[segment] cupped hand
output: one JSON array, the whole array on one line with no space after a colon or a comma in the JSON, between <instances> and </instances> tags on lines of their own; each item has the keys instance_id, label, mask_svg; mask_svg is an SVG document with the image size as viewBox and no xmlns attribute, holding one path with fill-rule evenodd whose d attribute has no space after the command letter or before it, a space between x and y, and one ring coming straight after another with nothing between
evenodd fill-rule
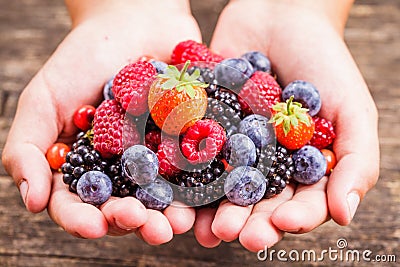
<instances>
[{"instance_id":1,"label":"cupped hand","mask_svg":"<svg viewBox=\"0 0 400 267\"><path fill-rule=\"evenodd\" d=\"M73 21L73 28L49 59L27 86L21 95L15 117L3 153L3 163L19 188L24 202L30 212L39 212L48 207L48 213L55 222L71 234L86 238L97 238L106 234L119 235L135 232L149 244L157 244L168 242L175 233L182 233L190 229L194 223L195 213L192 209L184 209L171 206L163 212L148 210L137 200L131 197L121 198L112 198L99 208L84 203L64 185L60 174L52 173L45 157L46 150L56 141L71 142L77 132L72 122L73 112L83 104L97 105L101 101L103 84L125 65L143 55L150 55L160 60L168 61L173 48L178 42L189 39L201 41L200 32L186 1L139 1L85 1L80 3L75 1L67 1Z\"/></svg>"},{"instance_id":2,"label":"cupped hand","mask_svg":"<svg viewBox=\"0 0 400 267\"><path fill-rule=\"evenodd\" d=\"M333 121L337 136L333 146L338 162L330 177L325 177L319 182L311 186L291 185L279 195L271 199L265 199L251 207L239 207L224 201L217 210L199 210L195 226L195 234L200 244L209 247L217 246L221 240L228 241L238 239L243 246L253 252L271 246L280 240L285 232L296 233L308 232L322 224L331 218L341 225L346 225L350 223L361 200L377 181L379 169L379 150L377 128L377 111L364 80L343 40L343 29L347 15L345 9L335 14L336 1L239 1L233 1L225 8L219 20L212 40L211 49L228 57L238 57L246 52L256 50L264 52L271 60L273 69L283 87L292 81L299 79L308 81L316 85L322 97L322 105L321 116Z\"/></svg>"}]
</instances>

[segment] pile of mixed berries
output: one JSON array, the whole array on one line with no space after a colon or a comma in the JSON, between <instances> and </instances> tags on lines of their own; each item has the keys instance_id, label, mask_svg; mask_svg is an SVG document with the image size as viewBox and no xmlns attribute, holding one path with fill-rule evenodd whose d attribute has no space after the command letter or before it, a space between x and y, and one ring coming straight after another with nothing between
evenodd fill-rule
<instances>
[{"instance_id":1,"label":"pile of mixed berries","mask_svg":"<svg viewBox=\"0 0 400 267\"><path fill-rule=\"evenodd\" d=\"M170 65L145 56L123 68L103 87L104 99L98 107L84 105L75 112L73 119L75 125L80 131L71 147L61 143L54 144L47 152L47 158L51 167L62 172L64 183L86 203L101 205L112 196L121 197L133 196L138 199L148 208L163 210L174 201L196 207L214 205L225 198L238 205L245 206L254 204L265 198L271 198L282 192L289 183L314 184L325 175L329 175L335 164L335 156L330 149L335 137L333 125L329 120L318 116L321 106L321 98L315 86L307 81L295 80L282 89L272 72L269 59L260 52L249 52L238 58L225 59L209 50L205 45L192 41L178 43L172 54Z\"/></svg>"}]
</instances>

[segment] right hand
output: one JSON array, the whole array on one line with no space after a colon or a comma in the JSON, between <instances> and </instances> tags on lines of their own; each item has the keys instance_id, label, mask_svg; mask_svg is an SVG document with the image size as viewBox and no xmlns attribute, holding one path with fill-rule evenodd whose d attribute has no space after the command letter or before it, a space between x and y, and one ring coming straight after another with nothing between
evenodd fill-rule
<instances>
[{"instance_id":1,"label":"right hand","mask_svg":"<svg viewBox=\"0 0 400 267\"><path fill-rule=\"evenodd\" d=\"M50 58L34 77L21 94L16 113L3 153L3 164L18 186L27 209L32 212L40 212L47 207L50 217L70 234L86 238L99 238L106 234L119 235L135 232L149 244L161 244L169 241L174 234L186 232L192 227L195 217L194 209L184 209L171 206L162 213L154 210L148 210L137 200L132 197L120 198L112 198L99 208L84 203L63 184L61 174L52 173L45 157L46 150L55 142L72 142L77 130L72 121L74 111L83 104L100 104L103 84L125 65L143 55L150 55L160 60L168 61L173 48L178 42L189 39L201 41L200 31L190 12L188 2L179 0L173 1L144 0L130 1L98 1L87 0L81 3L70 1L69 6L73 21L73 28Z\"/></svg>"}]
</instances>

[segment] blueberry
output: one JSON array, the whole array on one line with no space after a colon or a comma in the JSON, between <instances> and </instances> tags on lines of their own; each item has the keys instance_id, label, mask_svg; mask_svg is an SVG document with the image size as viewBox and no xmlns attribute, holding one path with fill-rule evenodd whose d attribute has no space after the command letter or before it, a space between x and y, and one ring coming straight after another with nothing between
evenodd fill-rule
<instances>
[{"instance_id":1,"label":"blueberry","mask_svg":"<svg viewBox=\"0 0 400 267\"><path fill-rule=\"evenodd\" d=\"M162 210L169 206L173 199L173 191L170 185L162 179L156 179L155 181L149 184L140 186L137 189L135 195L137 199L143 203L146 208L158 210Z\"/></svg>"},{"instance_id":2,"label":"blueberry","mask_svg":"<svg viewBox=\"0 0 400 267\"><path fill-rule=\"evenodd\" d=\"M269 73L271 73L271 65L270 61L263 53L256 51L251 51L253 52L248 52L241 56L243 58L250 62L250 63L253 67L255 71L261 71Z\"/></svg>"},{"instance_id":3,"label":"blueberry","mask_svg":"<svg viewBox=\"0 0 400 267\"><path fill-rule=\"evenodd\" d=\"M258 149L262 148L269 144L273 143L274 139L274 131L271 124L267 122L270 120L262 115L254 114L246 117L240 122L239 132L249 137L253 142Z\"/></svg>"},{"instance_id":4,"label":"blueberry","mask_svg":"<svg viewBox=\"0 0 400 267\"><path fill-rule=\"evenodd\" d=\"M224 186L225 193L229 201L237 205L246 206L254 204L260 201L263 197L266 190L266 183L264 175L257 169L252 167L245 166L241 166L236 168L232 170L226 178Z\"/></svg>"},{"instance_id":5,"label":"blueberry","mask_svg":"<svg viewBox=\"0 0 400 267\"><path fill-rule=\"evenodd\" d=\"M293 157L295 169L293 174L293 178L298 182L304 184L313 184L317 182L324 176L327 166L325 158L321 152L316 148L310 145L306 145L294 153Z\"/></svg>"},{"instance_id":6,"label":"blueberry","mask_svg":"<svg viewBox=\"0 0 400 267\"><path fill-rule=\"evenodd\" d=\"M78 181L76 187L77 192L82 201L94 205L100 205L107 201L110 197L112 193L112 183L109 177L105 174L101 172L97 171L89 171L82 175Z\"/></svg>"},{"instance_id":7,"label":"blueberry","mask_svg":"<svg viewBox=\"0 0 400 267\"><path fill-rule=\"evenodd\" d=\"M243 134L234 134L227 140L223 148L223 155L230 165L235 167L242 166L250 166L254 164L256 160L256 148L252 140L247 136Z\"/></svg>"},{"instance_id":8,"label":"blueberry","mask_svg":"<svg viewBox=\"0 0 400 267\"><path fill-rule=\"evenodd\" d=\"M145 146L141 145L134 145L125 150L122 156L121 160L121 164L124 175L132 181L140 185L149 183L153 182L156 178L158 173L159 164L157 156L154 152Z\"/></svg>"},{"instance_id":9,"label":"blueberry","mask_svg":"<svg viewBox=\"0 0 400 267\"><path fill-rule=\"evenodd\" d=\"M285 102L288 99L293 95L294 97L294 101L301 103L303 107L309 109L308 113L310 116L314 116L318 113L321 108L321 100L320 95L316 87L312 84L306 81L296 80L287 85L282 92L282 97Z\"/></svg>"},{"instance_id":10,"label":"blueberry","mask_svg":"<svg viewBox=\"0 0 400 267\"><path fill-rule=\"evenodd\" d=\"M217 84L224 87L232 90L239 91L241 88L254 72L252 65L246 60L242 58L229 58L231 59L226 59L217 64L214 69L215 79L217 80Z\"/></svg>"},{"instance_id":11,"label":"blueberry","mask_svg":"<svg viewBox=\"0 0 400 267\"><path fill-rule=\"evenodd\" d=\"M151 61L150 64L152 64L155 68L157 72L157 73L162 74L163 74L166 69L168 66L165 62L159 61L153 60L155 61Z\"/></svg>"},{"instance_id":12,"label":"blueberry","mask_svg":"<svg viewBox=\"0 0 400 267\"><path fill-rule=\"evenodd\" d=\"M112 88L114 77L113 77L104 85L103 90L103 96L105 100L110 100L115 98L113 92L112 93Z\"/></svg>"}]
</instances>

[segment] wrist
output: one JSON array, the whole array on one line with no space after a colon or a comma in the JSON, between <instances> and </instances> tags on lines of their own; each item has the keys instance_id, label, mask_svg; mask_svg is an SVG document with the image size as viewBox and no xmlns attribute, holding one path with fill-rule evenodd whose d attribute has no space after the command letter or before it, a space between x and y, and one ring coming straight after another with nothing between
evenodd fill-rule
<instances>
[{"instance_id":1,"label":"wrist","mask_svg":"<svg viewBox=\"0 0 400 267\"><path fill-rule=\"evenodd\" d=\"M136 14L144 14L163 13L167 15L191 15L189 0L169 0L167 1L153 0L78 0L65 0L65 3L68 9L72 22L72 28L88 20L95 18L102 18L109 19L113 17L117 17L119 18L124 17L128 19Z\"/></svg>"},{"instance_id":2,"label":"wrist","mask_svg":"<svg viewBox=\"0 0 400 267\"><path fill-rule=\"evenodd\" d=\"M235 5L240 5L242 10L250 9L255 7L265 13L265 17L273 22L269 23L273 26L280 24L280 22L290 21L290 18L297 20L308 17L313 17L328 23L338 32L342 35L344 30L350 10L354 0L285 0L255 0L251 1L243 0L230 0L230 4Z\"/></svg>"}]
</instances>

